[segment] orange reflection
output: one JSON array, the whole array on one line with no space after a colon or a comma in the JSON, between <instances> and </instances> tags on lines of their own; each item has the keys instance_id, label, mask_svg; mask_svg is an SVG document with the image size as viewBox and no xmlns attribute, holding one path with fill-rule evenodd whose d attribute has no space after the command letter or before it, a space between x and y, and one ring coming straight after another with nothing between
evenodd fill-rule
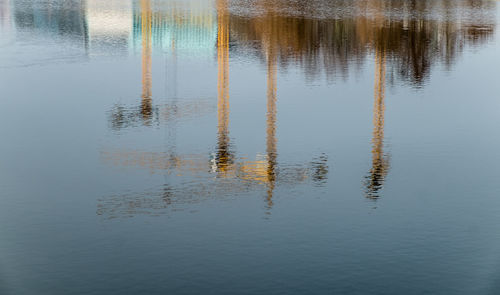
<instances>
[{"instance_id":1,"label":"orange reflection","mask_svg":"<svg viewBox=\"0 0 500 295\"><path fill-rule=\"evenodd\" d=\"M268 190L267 195L268 206L272 207L272 198L276 177L275 170L277 155L276 125L276 57L271 47L268 51L267 62L267 117L266 138L267 168L267 176Z\"/></svg>"},{"instance_id":2,"label":"orange reflection","mask_svg":"<svg viewBox=\"0 0 500 295\"><path fill-rule=\"evenodd\" d=\"M372 149L372 167L366 179L366 193L368 198L373 199L379 198L379 192L382 188L390 166L388 156L384 154L384 125L385 103L385 81L386 69L385 67L386 59L384 51L377 51L375 59L375 73L373 121L374 129L373 128Z\"/></svg>"},{"instance_id":3,"label":"orange reflection","mask_svg":"<svg viewBox=\"0 0 500 295\"><path fill-rule=\"evenodd\" d=\"M149 124L152 116L152 88L151 67L152 63L151 59L152 49L151 47L152 43L152 16L150 0L141 0L141 23L142 45L142 92L141 113L146 124Z\"/></svg>"},{"instance_id":4,"label":"orange reflection","mask_svg":"<svg viewBox=\"0 0 500 295\"><path fill-rule=\"evenodd\" d=\"M229 126L229 91L228 87L229 83L229 19L227 13L227 4L226 0L217 0L217 51L218 73L218 98L217 102L218 122L218 144L216 157L217 171L224 174L230 170L233 160L233 156L230 149Z\"/></svg>"}]
</instances>

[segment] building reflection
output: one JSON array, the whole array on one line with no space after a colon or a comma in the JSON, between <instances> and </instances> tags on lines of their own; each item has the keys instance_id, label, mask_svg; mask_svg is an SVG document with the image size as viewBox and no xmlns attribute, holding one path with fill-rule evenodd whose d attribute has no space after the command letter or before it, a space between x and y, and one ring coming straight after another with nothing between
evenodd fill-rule
<instances>
[{"instance_id":1,"label":"building reflection","mask_svg":"<svg viewBox=\"0 0 500 295\"><path fill-rule=\"evenodd\" d=\"M12 22L11 14L10 1L8 0L0 0L0 33L2 33L2 36L8 36L8 35L12 29L11 30Z\"/></svg>"},{"instance_id":2,"label":"building reflection","mask_svg":"<svg viewBox=\"0 0 500 295\"><path fill-rule=\"evenodd\" d=\"M20 32L35 32L40 36L51 39L56 39L61 42L69 42L85 50L88 48L88 30L85 10L81 3L67 0L52 1L49 6L42 3L34 1L11 1L7 9L11 9L13 13L14 24L13 28Z\"/></svg>"},{"instance_id":3,"label":"building reflection","mask_svg":"<svg viewBox=\"0 0 500 295\"><path fill-rule=\"evenodd\" d=\"M229 19L226 33L231 40L231 55L253 55L265 63L267 43L272 42L276 52L277 61L281 68L293 65L302 68L308 79L315 79L323 72L329 80L345 77L373 53L379 42L386 45L386 73L392 77L388 82L401 81L420 86L428 79L432 68L440 64L450 68L467 46L480 46L492 38L496 24L496 2L487 0L434 0L411 1L375 0L332 1L328 0L293 2L282 0L264 0L244 1L232 1L223 17ZM88 0L78 2L67 0L52 0L51 5L23 0L13 2L2 0L0 6L3 17L0 25L3 30L36 31L48 37L52 36L62 42L68 41L84 48L87 55L115 54L128 51L143 50L143 20L151 22L150 43L152 50L170 51L175 39L177 50L201 56L215 56L219 35L220 2L215 0L164 1L154 0L149 3L149 18L145 18L142 1L111 1Z\"/></svg>"},{"instance_id":4,"label":"building reflection","mask_svg":"<svg viewBox=\"0 0 500 295\"><path fill-rule=\"evenodd\" d=\"M133 5L132 1L111 0L104 1L98 0L87 0L82 2L85 12L85 20L87 28L88 52L89 56L111 55L126 55L128 50L131 35L133 26Z\"/></svg>"}]
</instances>

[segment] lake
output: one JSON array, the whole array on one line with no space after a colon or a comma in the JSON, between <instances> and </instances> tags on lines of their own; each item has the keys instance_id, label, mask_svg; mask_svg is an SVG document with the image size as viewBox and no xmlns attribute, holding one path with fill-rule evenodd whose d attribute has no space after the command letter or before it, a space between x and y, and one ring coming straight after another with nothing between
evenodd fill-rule
<instances>
[{"instance_id":1,"label":"lake","mask_svg":"<svg viewBox=\"0 0 500 295\"><path fill-rule=\"evenodd\" d=\"M499 1L479 0L0 0L0 134L4 143L0 145L0 294L458 294L500 294L500 66Z\"/></svg>"}]
</instances>

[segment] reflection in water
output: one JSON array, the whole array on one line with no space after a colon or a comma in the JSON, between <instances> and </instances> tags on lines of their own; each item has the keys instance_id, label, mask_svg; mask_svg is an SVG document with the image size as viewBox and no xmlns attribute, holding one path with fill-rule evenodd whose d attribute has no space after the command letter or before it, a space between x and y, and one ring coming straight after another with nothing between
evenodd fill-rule
<instances>
[{"instance_id":1,"label":"reflection in water","mask_svg":"<svg viewBox=\"0 0 500 295\"><path fill-rule=\"evenodd\" d=\"M0 0L0 33L4 36L8 36L11 30L11 21L12 23L11 16L10 1L8 0Z\"/></svg>"},{"instance_id":2,"label":"reflection in water","mask_svg":"<svg viewBox=\"0 0 500 295\"><path fill-rule=\"evenodd\" d=\"M267 136L266 141L267 165L267 181L268 185L267 194L268 207L272 207L272 198L276 177L277 151L276 128L276 61L276 57L272 46L267 49L267 125L266 132Z\"/></svg>"},{"instance_id":3,"label":"reflection in water","mask_svg":"<svg viewBox=\"0 0 500 295\"><path fill-rule=\"evenodd\" d=\"M218 146L215 160L216 170L223 175L227 173L233 163L233 153L231 150L229 134L229 87L229 25L227 11L227 4L225 0L217 0L217 51L218 73L218 98L217 102L218 122Z\"/></svg>"},{"instance_id":4,"label":"reflection in water","mask_svg":"<svg viewBox=\"0 0 500 295\"><path fill-rule=\"evenodd\" d=\"M231 14L226 0L216 0L217 22L216 46L218 68L217 131L217 146L214 158L209 162L204 155L176 155L120 150L103 153L103 160L121 165L149 167L151 171L162 170L179 175L216 173L217 177L177 185L169 185L162 193L156 192L116 196L103 200L99 212L104 215L121 215L117 212L136 212L165 208L173 203L194 202L210 196L218 198L252 190L262 184L266 186L266 201L268 209L273 206L273 194L277 184L295 184L305 181L308 177L318 184L325 184L328 178L328 157L322 154L309 164L295 165L278 165L278 156L276 134L277 63L284 67L294 62L304 67L308 76L314 78L323 67L328 77L337 72L346 75L351 64L359 65L363 57L373 52L375 56L374 123L372 146L372 166L365 180L366 196L371 199L379 198L389 167L389 156L384 153L384 132L385 88L388 66L390 75L421 86L430 73L431 65L438 60L449 66L467 42L474 44L487 40L493 31L493 22L489 23L482 20L474 25L452 17L442 20L417 20L410 15L388 18L387 11L391 9L382 0L364 4L369 13L356 17L339 19L313 18L274 11L276 6L264 1L256 3L262 13L250 18L240 14ZM256 48L259 56L267 63L267 94L266 155L257 155L256 161L250 161L245 157L237 157L229 136L229 54L244 52L247 47ZM151 77L149 72L151 61L151 29L149 1L141 2L141 33L143 44L143 100L150 97ZM122 115L119 123L125 128L129 125ZM407 9L414 10L423 7L416 4ZM165 203L153 201L161 197ZM480 0L477 5L488 5ZM109 211L110 207L122 209ZM177 40L173 39L171 44L177 44ZM132 208L123 204L133 204Z\"/></svg>"},{"instance_id":5,"label":"reflection in water","mask_svg":"<svg viewBox=\"0 0 500 295\"><path fill-rule=\"evenodd\" d=\"M148 100L151 109L147 111L148 116L145 121L143 106L144 99L141 99L141 105L133 106L128 106L121 104L116 104L109 113L109 125L111 129L116 131L136 127L143 125L148 126L152 124L160 125L160 122L168 123L195 119L215 112L215 107L212 102L207 99L203 99L179 101L174 101L160 105L153 104L153 100Z\"/></svg>"},{"instance_id":6,"label":"reflection in water","mask_svg":"<svg viewBox=\"0 0 500 295\"><path fill-rule=\"evenodd\" d=\"M329 79L348 75L351 68L360 66L365 58L381 47L385 48L389 82L406 81L418 86L423 85L430 75L432 67L440 64L450 68L466 46L479 46L492 38L495 27L496 2L487 0L433 0L410 1L382 0L317 0L313 1L257 0L237 0L228 2L196 0L182 1L106 1L89 0L83 1L54 0L48 5L44 1L34 1L20 0L12 2L1 0L1 12L4 17L0 23L1 30L35 31L41 35L63 41L68 41L85 49L86 54L92 54L105 48L111 55L126 48L133 52L136 47L164 50L170 48L174 42L177 50L204 56L215 56L213 51L221 36L221 17L226 27L223 34L231 41L231 54L245 56L252 54L265 62L270 44L274 48L279 67L294 65L302 67L308 79L316 79L323 71ZM141 35L146 25L145 37Z\"/></svg>"},{"instance_id":7,"label":"reflection in water","mask_svg":"<svg viewBox=\"0 0 500 295\"><path fill-rule=\"evenodd\" d=\"M266 196L266 208L273 207L273 197L279 185L296 185L309 179L322 186L328 179L328 156L323 154L308 163L292 164L278 161L277 129L277 72L292 65L301 68L309 80L317 79L323 74L330 80L347 76L368 58L375 58L375 79L372 151L372 166L365 180L366 196L371 199L378 199L389 169L389 155L384 152L384 120L386 83L403 82L422 88L436 65L451 67L467 46L478 46L490 40L495 30L494 14L495 3L484 0L432 0L410 1L382 0L336 0L296 1L274 0L157 1L153 0L99 2L88 0L77 6L74 1L55 0L51 6L24 0L12 2L0 0L0 31L10 30L43 32L44 36L75 43L83 47L89 56L99 49L126 48L133 53L140 46L142 57L142 92L140 104L130 107L118 104L110 111L109 120L112 130L125 130L142 125L146 126L188 118L194 120L217 109L217 135L215 148L204 154L184 154L120 149L102 151L103 161L119 165L145 167L153 172L176 173L182 180L184 175L198 175L195 182L192 177L181 183L170 183L159 189L148 192L104 198L99 210L100 214L119 215L160 209L173 203L198 201L207 196L221 197L246 191L264 189ZM234 141L230 134L229 55L244 58L259 59L267 68L267 104L265 153L250 157L238 155ZM187 52L202 56L216 57L218 66L217 103L200 99L159 105L153 104L151 67L153 51L169 49L176 52Z\"/></svg>"},{"instance_id":8,"label":"reflection in water","mask_svg":"<svg viewBox=\"0 0 500 295\"><path fill-rule=\"evenodd\" d=\"M188 181L189 184L165 185L169 188L161 193L157 191L135 194L120 195L102 199L97 213L111 217L133 215L140 212L159 212L174 203L178 204L197 202L211 196L217 198L253 190L264 184L267 188L266 202L268 210L273 206L273 195L276 183L284 185L295 185L309 178L320 185L324 184L328 175L327 157L322 155L310 163L280 167L278 174L276 136L276 52L270 42L266 52L268 61L267 74L267 123L266 156L257 155L255 162L244 157L236 158L229 136L229 52L229 18L227 12L227 1L219 0L217 4L217 43L218 83L217 115L218 123L217 148L214 159L208 162L204 155L184 155L136 151L115 150L102 152L103 161L117 165L149 167L150 171L163 170L169 174L173 172L181 179L185 173L201 177L203 181ZM149 42L143 42L143 93L149 93L151 76L149 69L151 63ZM135 115L125 116L123 111L114 111L111 116L112 126L134 126L126 120L137 121ZM143 40L148 40L144 35L151 30L149 23L142 31ZM208 173L215 173L217 178L206 178ZM149 12L149 3L144 3L143 9ZM165 199L165 195L169 201L161 202L158 198ZM150 16L143 11L144 19ZM148 22L141 20L143 24Z\"/></svg>"},{"instance_id":9,"label":"reflection in water","mask_svg":"<svg viewBox=\"0 0 500 295\"><path fill-rule=\"evenodd\" d=\"M184 1L150 1L152 23L151 34L153 48L160 51L170 49L174 42L176 47L180 52L184 52L195 55L214 57L214 50L217 39L217 18L214 13L213 0L188 0ZM132 47L137 48L141 48L141 12L140 7L134 6L133 19Z\"/></svg>"},{"instance_id":10,"label":"reflection in water","mask_svg":"<svg viewBox=\"0 0 500 295\"><path fill-rule=\"evenodd\" d=\"M149 0L141 0L141 15L142 49L142 92L141 113L144 121L146 125L149 125L152 115L152 94L151 59L151 40L152 14Z\"/></svg>"},{"instance_id":11,"label":"reflection in water","mask_svg":"<svg viewBox=\"0 0 500 295\"><path fill-rule=\"evenodd\" d=\"M29 31L36 32L37 34L72 42L76 45L84 48L88 48L88 31L86 14L81 2L68 0L52 1L48 6L46 1L31 1L22 0L10 2L14 11L14 20L16 29L20 31Z\"/></svg>"},{"instance_id":12,"label":"reflection in water","mask_svg":"<svg viewBox=\"0 0 500 295\"><path fill-rule=\"evenodd\" d=\"M133 24L132 1L110 0L105 1L97 0L87 0L82 3L85 7L86 20L88 31L88 46L90 55L103 55L116 54L125 55L128 48L129 37L132 30Z\"/></svg>"},{"instance_id":13,"label":"reflection in water","mask_svg":"<svg viewBox=\"0 0 500 295\"><path fill-rule=\"evenodd\" d=\"M162 23L160 19L161 15L154 15L151 6L151 0L140 0L140 17L135 17L135 22L138 23L141 30L137 35L141 36L142 52L142 98L140 107L127 107L117 103L110 113L110 125L113 130L118 130L138 126L142 122L143 125L148 126L154 122L158 124L161 121L167 122L174 121L185 118L194 118L213 111L212 105L208 101L199 100L192 102L185 102L179 103L177 101L160 106L154 106L152 98L152 76L151 72L152 62L153 19L156 18L156 21ZM172 39L172 50L175 54L175 39Z\"/></svg>"},{"instance_id":14,"label":"reflection in water","mask_svg":"<svg viewBox=\"0 0 500 295\"><path fill-rule=\"evenodd\" d=\"M382 47L386 50L388 72L402 81L407 81L417 86L422 85L429 76L432 67L440 63L448 67L452 65L455 59L463 50L466 45L476 45L484 43L492 37L495 24L493 13L495 4L490 1L468 1L452 0L430 1L396 1L382 0L289 2L290 1L236 1L245 8L233 9L239 12L231 15L232 31L235 41L242 47L258 47L264 56L266 43L271 42L276 46L281 66L292 64L301 66L309 79L314 79L323 71L329 79L348 75L350 67L358 67L365 57ZM434 14L435 9L443 12Z\"/></svg>"},{"instance_id":15,"label":"reflection in water","mask_svg":"<svg viewBox=\"0 0 500 295\"><path fill-rule=\"evenodd\" d=\"M379 196L379 191L382 189L384 180L389 170L389 160L388 156L384 154L383 148L384 144L384 135L385 89L386 61L385 52L376 52L376 63L375 78L374 95L373 126L374 124L372 143L372 167L366 179L366 196L371 199L377 199Z\"/></svg>"}]
</instances>

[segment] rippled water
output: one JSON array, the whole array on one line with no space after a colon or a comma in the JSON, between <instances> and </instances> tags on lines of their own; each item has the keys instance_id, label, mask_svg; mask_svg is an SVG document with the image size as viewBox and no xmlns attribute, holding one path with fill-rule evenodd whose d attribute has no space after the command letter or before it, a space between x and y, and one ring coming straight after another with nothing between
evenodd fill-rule
<instances>
[{"instance_id":1,"label":"rippled water","mask_svg":"<svg viewBox=\"0 0 500 295\"><path fill-rule=\"evenodd\" d=\"M231 0L107 0L0 0L0 133L4 142L0 146L0 294L500 294L500 103L500 49L498 1L474 0Z\"/></svg>"}]
</instances>

